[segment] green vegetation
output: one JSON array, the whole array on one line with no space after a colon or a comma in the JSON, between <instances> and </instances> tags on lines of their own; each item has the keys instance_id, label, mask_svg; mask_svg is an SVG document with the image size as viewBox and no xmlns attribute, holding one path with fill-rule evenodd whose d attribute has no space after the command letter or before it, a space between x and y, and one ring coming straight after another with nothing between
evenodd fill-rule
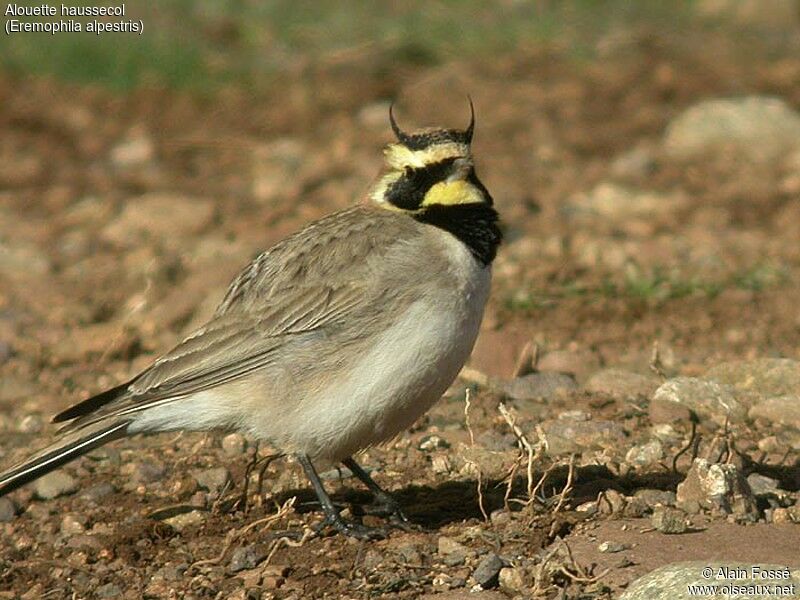
<instances>
[{"instance_id":1,"label":"green vegetation","mask_svg":"<svg viewBox=\"0 0 800 600\"><path fill-rule=\"evenodd\" d=\"M563 298L583 297L591 299L623 299L657 305L673 300L689 297L713 299L726 289L742 289L757 292L778 288L787 283L789 278L786 269L778 265L765 262L718 279L704 279L697 277L688 277L658 267L647 273L635 269L618 278L605 277L598 283L589 284L576 281L563 282L549 289L519 288L506 295L504 305L508 311L525 312L547 308Z\"/></svg>"},{"instance_id":2,"label":"green vegetation","mask_svg":"<svg viewBox=\"0 0 800 600\"><path fill-rule=\"evenodd\" d=\"M497 0L490 2L475 0L411 1L394 5L353 0L320 3L315 0L196 0L166 0L155 2L127 1L125 18L144 22L144 34L108 33L99 36L88 33L17 33L0 37L0 68L33 75L50 74L60 78L126 89L147 82L173 86L208 87L230 81L259 82L278 72L320 62L337 62L372 53L388 63L438 63L453 59L500 55L527 45L558 38L560 46L572 49L576 57L591 52L599 38L621 25L642 22L680 29L689 0L674 2L607 0Z\"/></svg>"}]
</instances>

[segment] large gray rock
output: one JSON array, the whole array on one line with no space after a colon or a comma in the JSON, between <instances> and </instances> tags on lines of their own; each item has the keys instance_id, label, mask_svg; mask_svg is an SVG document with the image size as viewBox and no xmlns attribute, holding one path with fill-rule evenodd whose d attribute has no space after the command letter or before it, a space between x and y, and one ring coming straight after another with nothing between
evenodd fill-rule
<instances>
[{"instance_id":1,"label":"large gray rock","mask_svg":"<svg viewBox=\"0 0 800 600\"><path fill-rule=\"evenodd\" d=\"M766 598L792 597L791 586L797 589L800 584L800 569L790 570L786 565L703 561L688 561L666 565L634 581L623 594L619 596L619 600L688 600L703 597L735 598L739 600L762 600ZM787 586L786 593L778 595L770 595L751 587L752 592L745 591L741 594L716 594L696 588L692 589L688 586L723 586L727 584L740 586L773 585ZM760 578L761 574L774 574L781 578Z\"/></svg>"},{"instance_id":2,"label":"large gray rock","mask_svg":"<svg viewBox=\"0 0 800 600\"><path fill-rule=\"evenodd\" d=\"M800 116L779 98L752 96L751 97L707 100L688 108L668 125L664 141L664 148L667 153L678 158L691 158L699 155L715 153L724 148L732 149L744 157L759 160L769 160L779 157L787 151L800 146Z\"/></svg>"},{"instance_id":3,"label":"large gray rock","mask_svg":"<svg viewBox=\"0 0 800 600\"><path fill-rule=\"evenodd\" d=\"M751 419L762 418L777 424L788 425L800 429L800 395L794 394L769 398L758 403L751 408L748 415Z\"/></svg>"},{"instance_id":4,"label":"large gray rock","mask_svg":"<svg viewBox=\"0 0 800 600\"><path fill-rule=\"evenodd\" d=\"M749 361L734 361L722 363L708 370L704 378L731 385L741 390L754 392L762 397L776 396L800 393L800 361L783 358L763 358Z\"/></svg>"},{"instance_id":5,"label":"large gray rock","mask_svg":"<svg viewBox=\"0 0 800 600\"><path fill-rule=\"evenodd\" d=\"M747 414L747 405L743 400L747 398L747 394L739 392L732 386L698 378L686 377L678 377L665 382L654 392L652 403L674 404L684 406L701 416L723 425L726 420L737 422L743 421Z\"/></svg>"},{"instance_id":6,"label":"large gray rock","mask_svg":"<svg viewBox=\"0 0 800 600\"><path fill-rule=\"evenodd\" d=\"M658 387L659 381L656 377L617 369L603 369L593 374L586 383L585 390L590 393L608 396L622 400L634 399L641 397L649 397Z\"/></svg>"},{"instance_id":7,"label":"large gray rock","mask_svg":"<svg viewBox=\"0 0 800 600\"><path fill-rule=\"evenodd\" d=\"M546 400L566 396L573 392L577 389L577 385L573 377L567 374L552 372L533 373L502 382L499 386L504 395L513 400Z\"/></svg>"}]
</instances>

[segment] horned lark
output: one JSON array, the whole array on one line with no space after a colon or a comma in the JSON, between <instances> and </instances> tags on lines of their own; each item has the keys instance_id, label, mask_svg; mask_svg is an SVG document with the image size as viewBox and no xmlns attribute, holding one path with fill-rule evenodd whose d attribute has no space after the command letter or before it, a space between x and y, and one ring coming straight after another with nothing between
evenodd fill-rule
<instances>
[{"instance_id":1,"label":"horned lark","mask_svg":"<svg viewBox=\"0 0 800 600\"><path fill-rule=\"evenodd\" d=\"M236 430L296 457L312 483L330 525L347 534L367 538L373 531L342 519L319 479L313 463L342 462L400 517L399 507L351 457L361 450L391 438L408 427L436 401L456 377L474 346L490 287L491 265L501 238L492 197L476 175L470 147L474 128L474 109L467 129L426 129L407 134L399 128L390 109L390 122L398 141L385 149L385 170L362 203L320 219L261 254L235 278L211 320L131 380L74 405L54 417L54 422L66 422L54 444L0 475L0 496L111 440L136 434L177 430Z\"/></svg>"}]
</instances>

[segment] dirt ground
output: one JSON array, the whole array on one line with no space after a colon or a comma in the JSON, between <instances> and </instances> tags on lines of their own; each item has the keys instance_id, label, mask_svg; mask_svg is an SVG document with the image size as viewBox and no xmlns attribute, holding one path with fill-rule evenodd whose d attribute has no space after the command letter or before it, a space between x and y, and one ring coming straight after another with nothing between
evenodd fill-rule
<instances>
[{"instance_id":1,"label":"dirt ground","mask_svg":"<svg viewBox=\"0 0 800 600\"><path fill-rule=\"evenodd\" d=\"M237 436L186 434L124 440L65 467L72 480L67 493L42 501L30 486L13 494L13 514L0 524L0 598L413 598L442 592L444 598L464 598L495 554L502 562L475 597L611 598L639 576L674 560L737 560L799 565L800 524L770 520L763 500L752 523L704 509L693 513L688 532L670 536L651 527L652 506L633 510L637 490L674 491L687 474L691 454L710 456L719 440L733 441L743 474L760 473L777 480L788 511L800 491L797 431L762 420L748 420L730 427L700 420L701 445L685 453L692 427L689 419L671 421L663 456L647 467L629 467L628 450L653 438L652 392L666 377L695 376L724 361L779 357L800 360L800 153L756 160L726 146L689 159L665 150L665 132L677 116L703 99L750 95L776 96L800 111L800 57L737 44L725 34L675 41L644 30L609 42L601 55L587 60L548 46L501 59L431 67L375 64L365 56L301 71L259 94L233 89L204 94L147 88L126 96L85 86L0 76L0 464L7 465L41 444L54 430L48 418L60 409L133 375L211 314L231 278L252 257L304 223L356 201L381 167L381 147L389 140L388 99L398 97L397 114L403 127L466 124L468 93L478 112L474 153L503 219L506 241L496 262L493 294L469 369L432 411L396 441L361 456L381 484L395 492L417 531L392 530L386 540L363 542L336 536L308 536L300 542L279 536L282 530L302 532L321 519L298 466L277 461L266 470L260 495L252 478L246 510L237 503L250 459L270 453ZM529 498L527 451L500 408L506 408L526 440L537 440L537 424L559 415L611 432L593 447L536 452L531 482L545 481ZM570 373L574 386L563 393L510 394L509 381L531 370ZM369 498L355 480L332 473L327 482L350 516L380 526L382 518L364 514ZM639 205L641 194L594 213L583 210L599 190L645 190L656 201ZM640 375L632 392L591 378L608 367ZM531 365L519 360L525 346L539 358ZM616 543L622 551L601 552L600 542Z\"/></svg>"}]
</instances>

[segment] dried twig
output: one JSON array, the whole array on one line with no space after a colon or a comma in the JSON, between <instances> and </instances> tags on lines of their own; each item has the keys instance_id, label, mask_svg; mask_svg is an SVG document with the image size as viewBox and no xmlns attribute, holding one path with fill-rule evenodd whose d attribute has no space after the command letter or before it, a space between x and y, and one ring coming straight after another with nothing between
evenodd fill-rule
<instances>
[{"instance_id":1,"label":"dried twig","mask_svg":"<svg viewBox=\"0 0 800 600\"><path fill-rule=\"evenodd\" d=\"M571 454L570 458L566 483L559 496L559 500L552 514L555 515L560 511L567 497L571 493L573 486L574 468L575 458L576 454Z\"/></svg>"},{"instance_id":2,"label":"dried twig","mask_svg":"<svg viewBox=\"0 0 800 600\"><path fill-rule=\"evenodd\" d=\"M516 437L521 450L524 450L527 454L527 488L526 488L528 499L527 503L532 503L534 496L533 471L533 465L537 456L537 451L541 448L540 444L535 451L533 446L519 426L516 423L516 419L503 402L500 402L498 406L499 411ZM509 486L506 497L507 498L513 478L509 482Z\"/></svg>"},{"instance_id":3,"label":"dried twig","mask_svg":"<svg viewBox=\"0 0 800 600\"><path fill-rule=\"evenodd\" d=\"M278 509L276 513L262 519L259 519L249 524L245 527L231 534L227 542L220 552L215 558L200 560L193 563L190 568L207 565L219 565L225 558L229 550L236 542L253 529L261 525L266 529L270 528L273 524L282 519L292 512L296 499L295 495L284 502ZM301 544L307 538L305 531L300 541ZM280 538L275 542L278 542L285 538Z\"/></svg>"},{"instance_id":4,"label":"dried twig","mask_svg":"<svg viewBox=\"0 0 800 600\"><path fill-rule=\"evenodd\" d=\"M482 476L482 472L480 465L469 459L465 459L465 462L476 470L477 474L477 491L479 508L485 521L489 521L489 517L485 509L482 489L483 485ZM469 434L470 440L470 446L474 448L474 433L471 426L470 420L471 394L468 388L465 394L465 407L464 411L465 417L465 425Z\"/></svg>"},{"instance_id":5,"label":"dried twig","mask_svg":"<svg viewBox=\"0 0 800 600\"><path fill-rule=\"evenodd\" d=\"M664 369L662 361L661 360L658 340L654 341L650 360L649 367L653 372L664 380L669 379Z\"/></svg>"},{"instance_id":6,"label":"dried twig","mask_svg":"<svg viewBox=\"0 0 800 600\"><path fill-rule=\"evenodd\" d=\"M539 346L536 342L528 341L523 348L516 362L512 375L513 378L524 376L535 371L539 358Z\"/></svg>"}]
</instances>

